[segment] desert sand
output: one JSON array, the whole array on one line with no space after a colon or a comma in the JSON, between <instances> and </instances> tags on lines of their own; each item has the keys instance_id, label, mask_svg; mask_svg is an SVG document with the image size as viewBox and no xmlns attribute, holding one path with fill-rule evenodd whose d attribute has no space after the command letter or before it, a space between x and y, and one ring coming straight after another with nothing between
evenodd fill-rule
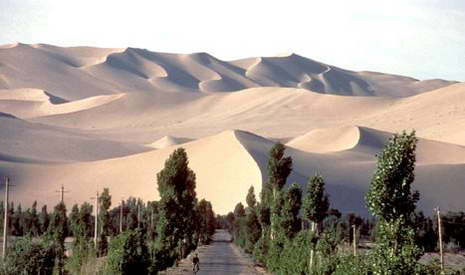
<instances>
[{"instance_id":1,"label":"desert sand","mask_svg":"<svg viewBox=\"0 0 465 275\"><path fill-rule=\"evenodd\" d=\"M420 81L410 77L372 72L354 72L318 62L295 54L281 56L248 58L234 61L222 61L206 53L182 54L161 53L140 49L106 49L86 47L65 48L41 44L33 45L15 44L0 47L0 175L10 177L15 186L11 194L13 200L28 208L35 199L41 204L55 205L60 198L55 191L63 184L70 192L64 197L68 206L90 200L97 190L109 186L114 205L123 197L135 196L148 200L158 199L156 175L171 152L181 146L187 150L191 167L197 175L197 195L212 202L215 212L224 214L232 210L238 201L244 202L247 189L254 185L257 195L266 179L267 154L272 145L279 140L287 146L287 153L294 159L294 169L287 183L297 182L303 186L317 172L325 176L332 206L344 212L368 213L363 199L376 165L376 156L392 133L414 129L419 137L415 186L421 193L420 208L429 214L436 205L445 210L464 210L463 195L465 177L465 83L437 79Z\"/></svg>"}]
</instances>

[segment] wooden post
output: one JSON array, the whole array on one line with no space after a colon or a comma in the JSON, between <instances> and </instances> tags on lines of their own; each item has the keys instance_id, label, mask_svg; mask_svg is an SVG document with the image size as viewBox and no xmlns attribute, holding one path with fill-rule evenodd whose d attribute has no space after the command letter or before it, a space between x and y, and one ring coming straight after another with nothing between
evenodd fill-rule
<instances>
[{"instance_id":1,"label":"wooden post","mask_svg":"<svg viewBox=\"0 0 465 275\"><path fill-rule=\"evenodd\" d=\"M120 219L119 227L120 235L123 231L123 210L124 202L125 201L121 200L120 211Z\"/></svg>"},{"instance_id":2,"label":"wooden post","mask_svg":"<svg viewBox=\"0 0 465 275\"><path fill-rule=\"evenodd\" d=\"M98 225L99 205L98 201L99 199L99 193L97 190L95 201L95 219L94 236L94 242L95 248L97 248L98 232Z\"/></svg>"},{"instance_id":3,"label":"wooden post","mask_svg":"<svg viewBox=\"0 0 465 275\"><path fill-rule=\"evenodd\" d=\"M62 184L60 190L55 191L58 192L59 192L61 197L61 202L64 202L64 193L67 193L68 191L67 192Z\"/></svg>"},{"instance_id":4,"label":"wooden post","mask_svg":"<svg viewBox=\"0 0 465 275\"><path fill-rule=\"evenodd\" d=\"M4 221L3 240L3 246L2 254L3 260L6 256L7 251L8 235L8 218L9 192L9 179L7 176L5 179L5 185L6 189L5 190L4 213Z\"/></svg>"},{"instance_id":5,"label":"wooden post","mask_svg":"<svg viewBox=\"0 0 465 275\"><path fill-rule=\"evenodd\" d=\"M137 227L139 230L140 226L140 204L141 203L137 202Z\"/></svg>"},{"instance_id":6,"label":"wooden post","mask_svg":"<svg viewBox=\"0 0 465 275\"><path fill-rule=\"evenodd\" d=\"M352 225L353 235L353 255L356 256L357 256L357 233L356 235L357 230L356 229L356 225Z\"/></svg>"},{"instance_id":7,"label":"wooden post","mask_svg":"<svg viewBox=\"0 0 465 275\"><path fill-rule=\"evenodd\" d=\"M440 212L439 206L438 208L437 206L436 211L438 223L438 232L439 242L440 256L440 260L441 274L445 273L444 272L444 258L443 251L442 232L442 222Z\"/></svg>"}]
</instances>

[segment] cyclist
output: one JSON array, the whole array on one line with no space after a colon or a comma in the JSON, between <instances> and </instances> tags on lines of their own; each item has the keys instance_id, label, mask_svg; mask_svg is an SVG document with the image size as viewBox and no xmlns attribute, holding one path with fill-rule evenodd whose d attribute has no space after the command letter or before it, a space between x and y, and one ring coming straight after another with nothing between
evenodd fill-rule
<instances>
[{"instance_id":1,"label":"cyclist","mask_svg":"<svg viewBox=\"0 0 465 275\"><path fill-rule=\"evenodd\" d=\"M194 274L196 274L199 270L200 269L199 266L199 260L198 253L195 253L193 259L192 257L193 269Z\"/></svg>"}]
</instances>

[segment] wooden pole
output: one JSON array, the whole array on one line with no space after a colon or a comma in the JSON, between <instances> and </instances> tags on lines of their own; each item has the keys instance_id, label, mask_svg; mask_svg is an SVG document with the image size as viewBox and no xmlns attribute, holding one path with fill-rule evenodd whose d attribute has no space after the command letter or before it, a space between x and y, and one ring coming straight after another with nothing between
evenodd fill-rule
<instances>
[{"instance_id":1,"label":"wooden pole","mask_svg":"<svg viewBox=\"0 0 465 275\"><path fill-rule=\"evenodd\" d=\"M356 256L357 256L357 242L356 225L352 225L353 235L353 255Z\"/></svg>"},{"instance_id":2,"label":"wooden pole","mask_svg":"<svg viewBox=\"0 0 465 275\"><path fill-rule=\"evenodd\" d=\"M140 204L138 201L137 206L137 227L139 230L140 226Z\"/></svg>"},{"instance_id":3,"label":"wooden pole","mask_svg":"<svg viewBox=\"0 0 465 275\"><path fill-rule=\"evenodd\" d=\"M98 223L99 205L98 201L99 197L99 193L97 190L95 201L95 219L94 236L94 244L97 249L98 230Z\"/></svg>"},{"instance_id":4,"label":"wooden pole","mask_svg":"<svg viewBox=\"0 0 465 275\"><path fill-rule=\"evenodd\" d=\"M61 186L60 190L55 191L60 193L61 202L64 202L64 193L65 193L69 192L65 190L64 185L61 185Z\"/></svg>"},{"instance_id":5,"label":"wooden pole","mask_svg":"<svg viewBox=\"0 0 465 275\"><path fill-rule=\"evenodd\" d=\"M5 184L6 188L5 191L4 214L4 221L3 240L3 246L2 254L3 260L6 256L7 251L8 235L8 209L9 201L8 203L9 197L9 179L7 176L5 179Z\"/></svg>"},{"instance_id":6,"label":"wooden pole","mask_svg":"<svg viewBox=\"0 0 465 275\"><path fill-rule=\"evenodd\" d=\"M61 202L65 201L64 200L64 187L62 184L61 189Z\"/></svg>"},{"instance_id":7,"label":"wooden pole","mask_svg":"<svg viewBox=\"0 0 465 275\"><path fill-rule=\"evenodd\" d=\"M440 256L440 260L441 274L444 273L444 258L443 251L442 232L442 223L440 211L439 207L437 207L436 210L437 217L438 223L438 232L439 242Z\"/></svg>"},{"instance_id":8,"label":"wooden pole","mask_svg":"<svg viewBox=\"0 0 465 275\"><path fill-rule=\"evenodd\" d=\"M124 202L125 201L121 200L120 213L119 230L121 234L123 231L123 210Z\"/></svg>"}]
</instances>

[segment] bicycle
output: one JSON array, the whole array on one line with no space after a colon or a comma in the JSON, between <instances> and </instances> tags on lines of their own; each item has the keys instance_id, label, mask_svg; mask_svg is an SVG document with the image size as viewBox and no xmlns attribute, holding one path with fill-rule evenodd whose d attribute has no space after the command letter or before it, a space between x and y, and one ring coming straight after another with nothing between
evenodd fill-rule
<instances>
[{"instance_id":1,"label":"bicycle","mask_svg":"<svg viewBox=\"0 0 465 275\"><path fill-rule=\"evenodd\" d=\"M192 258L193 268L193 273L196 274L197 274L197 273L200 269L199 264L199 260L198 255L199 254L195 253L193 259Z\"/></svg>"}]
</instances>

